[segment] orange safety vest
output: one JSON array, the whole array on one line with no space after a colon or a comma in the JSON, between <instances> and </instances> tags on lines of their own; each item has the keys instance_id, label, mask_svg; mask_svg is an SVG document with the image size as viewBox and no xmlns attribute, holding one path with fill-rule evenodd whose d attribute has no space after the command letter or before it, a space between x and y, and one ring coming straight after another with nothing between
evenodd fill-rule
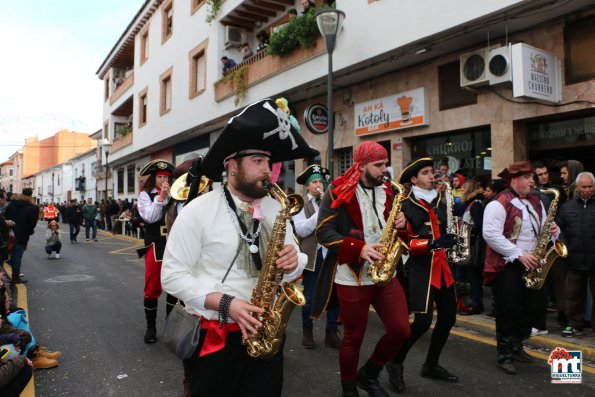
<instances>
[{"instance_id":1,"label":"orange safety vest","mask_svg":"<svg viewBox=\"0 0 595 397\"><path fill-rule=\"evenodd\" d=\"M44 213L44 218L47 219L54 219L58 217L58 212L56 207L53 206L49 206L45 208Z\"/></svg>"}]
</instances>

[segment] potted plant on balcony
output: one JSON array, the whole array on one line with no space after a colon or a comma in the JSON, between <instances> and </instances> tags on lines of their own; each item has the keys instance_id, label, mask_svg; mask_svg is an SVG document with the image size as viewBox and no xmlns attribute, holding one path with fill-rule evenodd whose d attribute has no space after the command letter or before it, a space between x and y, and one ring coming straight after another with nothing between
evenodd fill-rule
<instances>
[{"instance_id":1,"label":"potted plant on balcony","mask_svg":"<svg viewBox=\"0 0 595 397\"><path fill-rule=\"evenodd\" d=\"M122 125L116 129L116 134L117 132L118 136L123 138L127 136L128 134L132 132L132 128L130 126Z\"/></svg>"},{"instance_id":2,"label":"potted plant on balcony","mask_svg":"<svg viewBox=\"0 0 595 397\"><path fill-rule=\"evenodd\" d=\"M316 20L316 8L314 10L290 21L282 28L272 34L269 40L268 54L278 56L283 56L287 55L298 48L310 48L316 46L316 41L320 33Z\"/></svg>"}]
</instances>

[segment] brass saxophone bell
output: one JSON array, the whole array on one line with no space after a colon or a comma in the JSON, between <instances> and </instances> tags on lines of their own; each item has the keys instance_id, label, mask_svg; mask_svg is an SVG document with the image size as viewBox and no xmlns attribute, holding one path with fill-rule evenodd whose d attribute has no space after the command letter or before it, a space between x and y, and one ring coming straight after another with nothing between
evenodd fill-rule
<instances>
[{"instance_id":1,"label":"brass saxophone bell","mask_svg":"<svg viewBox=\"0 0 595 397\"><path fill-rule=\"evenodd\" d=\"M190 187L188 184L188 171L175 180L170 190L172 198L178 201L186 201L189 195L190 191ZM205 188L209 185L210 181L205 175L201 176L197 194L199 194L203 192Z\"/></svg>"}]
</instances>

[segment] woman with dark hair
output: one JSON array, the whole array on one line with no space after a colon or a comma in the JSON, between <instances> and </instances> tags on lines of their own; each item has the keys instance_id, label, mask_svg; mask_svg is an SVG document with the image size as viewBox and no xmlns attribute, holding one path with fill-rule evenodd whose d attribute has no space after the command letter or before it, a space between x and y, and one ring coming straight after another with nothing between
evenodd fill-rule
<instances>
[{"instance_id":1,"label":"woman with dark hair","mask_svg":"<svg viewBox=\"0 0 595 397\"><path fill-rule=\"evenodd\" d=\"M261 51L266 49L269 45L269 37L268 33L264 30L262 30L257 33L256 38L258 42L258 44L256 48L257 53Z\"/></svg>"},{"instance_id":2,"label":"woman with dark hair","mask_svg":"<svg viewBox=\"0 0 595 397\"><path fill-rule=\"evenodd\" d=\"M139 176L149 176L142 187L138 200L138 212L144 223L144 240L145 246L138 251L139 257L145 256L144 308L146 317L147 327L144 337L144 342L148 344L156 343L156 320L158 300L162 292L161 283L161 265L165 248L167 231L165 225L165 215L166 207L170 199L170 191L171 175L174 169L172 164L163 160L154 160L145 165L141 171ZM166 315L170 311L177 300L168 294L167 298Z\"/></svg>"}]
</instances>

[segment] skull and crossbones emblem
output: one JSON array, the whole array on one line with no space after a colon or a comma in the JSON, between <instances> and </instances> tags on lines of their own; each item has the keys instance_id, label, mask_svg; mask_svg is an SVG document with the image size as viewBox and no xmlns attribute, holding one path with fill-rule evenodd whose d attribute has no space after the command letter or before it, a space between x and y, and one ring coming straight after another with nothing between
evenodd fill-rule
<instances>
[{"instance_id":1,"label":"skull and crossbones emblem","mask_svg":"<svg viewBox=\"0 0 595 397\"><path fill-rule=\"evenodd\" d=\"M279 134L279 139L284 140L289 137L292 143L292 150L299 148L291 132L291 126L288 114L284 110L280 108L275 109L267 102L263 103L263 107L272 113L277 117L278 127L270 131L263 134L263 139L265 139L276 134Z\"/></svg>"}]
</instances>

